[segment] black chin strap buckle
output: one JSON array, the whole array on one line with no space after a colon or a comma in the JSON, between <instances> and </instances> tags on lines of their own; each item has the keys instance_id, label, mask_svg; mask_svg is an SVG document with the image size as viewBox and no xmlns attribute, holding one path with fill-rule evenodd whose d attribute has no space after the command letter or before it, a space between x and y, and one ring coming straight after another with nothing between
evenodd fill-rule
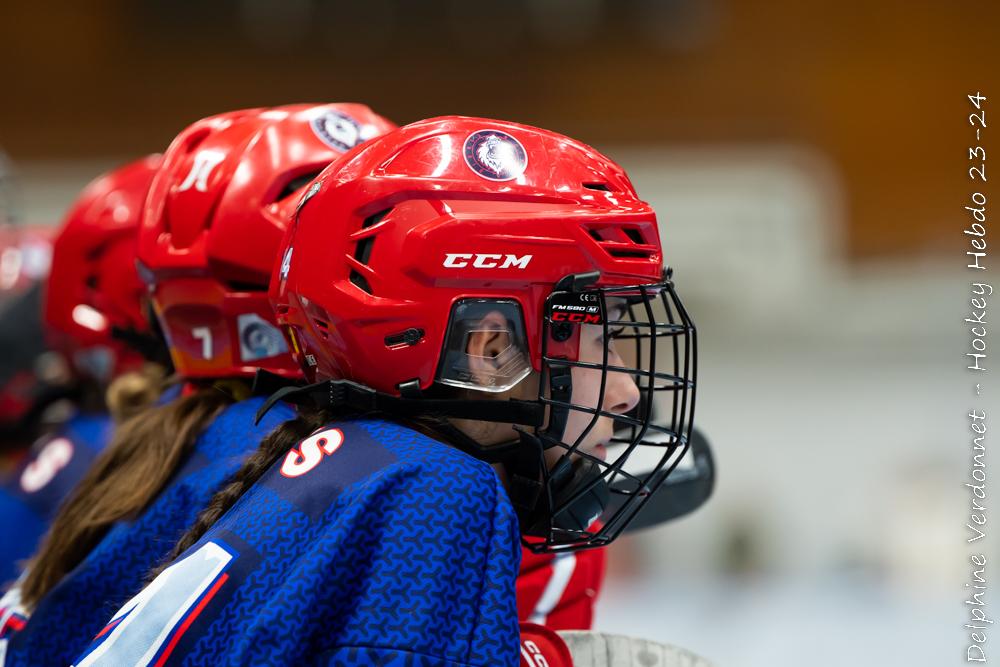
<instances>
[{"instance_id":1,"label":"black chin strap buckle","mask_svg":"<svg viewBox=\"0 0 1000 667\"><path fill-rule=\"evenodd\" d=\"M321 410L344 409L357 413L369 413L380 408L379 394L373 389L348 380L328 380L309 385L301 386L264 371L259 371L254 383L254 394L273 390L256 414L255 423L259 422L268 411L278 402L282 401Z\"/></svg>"},{"instance_id":2,"label":"black chin strap buckle","mask_svg":"<svg viewBox=\"0 0 1000 667\"><path fill-rule=\"evenodd\" d=\"M327 381L328 393L325 405L319 406L325 408L344 407L354 411L363 413L374 411L379 407L378 394L374 389L347 380Z\"/></svg>"}]
</instances>

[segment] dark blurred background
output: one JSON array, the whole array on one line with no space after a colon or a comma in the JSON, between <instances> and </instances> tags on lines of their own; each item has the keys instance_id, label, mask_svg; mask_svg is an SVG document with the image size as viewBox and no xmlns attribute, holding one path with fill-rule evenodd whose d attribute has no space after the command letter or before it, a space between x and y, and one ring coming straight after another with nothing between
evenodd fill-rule
<instances>
[{"instance_id":1,"label":"dark blurred background","mask_svg":"<svg viewBox=\"0 0 1000 667\"><path fill-rule=\"evenodd\" d=\"M1000 63L996 32L1000 6L989 2L757 2L716 0L509 0L505 2L424 1L249 0L45 3L6 0L0 10L0 67L3 71L0 140L15 160L135 154L157 150L188 122L220 110L301 101L363 101L399 123L450 113L493 116L545 126L595 144L796 142L816 146L830 157L844 176L849 216L848 248L856 257L921 252L955 239L943 229L965 184L958 166L969 138L964 94L988 86Z\"/></svg>"}]
</instances>

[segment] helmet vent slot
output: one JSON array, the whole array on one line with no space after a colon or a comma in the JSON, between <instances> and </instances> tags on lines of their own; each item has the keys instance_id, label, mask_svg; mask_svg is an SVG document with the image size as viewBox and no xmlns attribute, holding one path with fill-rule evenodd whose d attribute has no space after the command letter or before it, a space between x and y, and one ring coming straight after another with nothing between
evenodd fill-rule
<instances>
[{"instance_id":1,"label":"helmet vent slot","mask_svg":"<svg viewBox=\"0 0 1000 667\"><path fill-rule=\"evenodd\" d=\"M316 170L291 178L284 186L278 194L274 201L279 202L284 200L293 195L312 181L321 173L321 170Z\"/></svg>"},{"instance_id":2,"label":"helmet vent slot","mask_svg":"<svg viewBox=\"0 0 1000 667\"><path fill-rule=\"evenodd\" d=\"M366 229L380 222L391 212L392 208L388 208L365 218L362 224L362 229Z\"/></svg>"},{"instance_id":3,"label":"helmet vent slot","mask_svg":"<svg viewBox=\"0 0 1000 667\"><path fill-rule=\"evenodd\" d=\"M582 186L586 189L594 190L598 191L611 192L611 190L607 184L603 183L583 183Z\"/></svg>"},{"instance_id":4,"label":"helmet vent slot","mask_svg":"<svg viewBox=\"0 0 1000 667\"><path fill-rule=\"evenodd\" d=\"M226 282L227 287L234 292L267 292L268 286L265 282L264 284L242 281L235 281L231 280Z\"/></svg>"},{"instance_id":5,"label":"helmet vent slot","mask_svg":"<svg viewBox=\"0 0 1000 667\"><path fill-rule=\"evenodd\" d=\"M366 278L357 271L352 270L350 273L350 282L366 293L373 294L371 287Z\"/></svg>"},{"instance_id":6,"label":"helmet vent slot","mask_svg":"<svg viewBox=\"0 0 1000 667\"><path fill-rule=\"evenodd\" d=\"M623 232L627 235L630 240L637 244L646 244L639 229L635 228L627 228L623 228Z\"/></svg>"},{"instance_id":7,"label":"helmet vent slot","mask_svg":"<svg viewBox=\"0 0 1000 667\"><path fill-rule=\"evenodd\" d=\"M656 245L645 240L642 229L635 226L629 227L609 222L607 223L598 223L592 227L588 225L585 228L588 235L595 240L601 249L613 258L624 259L648 259L657 253Z\"/></svg>"},{"instance_id":8,"label":"helmet vent slot","mask_svg":"<svg viewBox=\"0 0 1000 667\"><path fill-rule=\"evenodd\" d=\"M329 336L329 332L330 328L328 323L325 321L317 318L313 318L313 321L317 328L321 336L326 340Z\"/></svg>"},{"instance_id":9,"label":"helmet vent slot","mask_svg":"<svg viewBox=\"0 0 1000 667\"><path fill-rule=\"evenodd\" d=\"M613 257L620 258L637 258L646 259L650 257L653 253L649 251L637 250L626 250L606 248L607 252Z\"/></svg>"},{"instance_id":10,"label":"helmet vent slot","mask_svg":"<svg viewBox=\"0 0 1000 667\"><path fill-rule=\"evenodd\" d=\"M368 264L375 238L374 236L369 236L357 242L355 251L354 258L363 264Z\"/></svg>"}]
</instances>

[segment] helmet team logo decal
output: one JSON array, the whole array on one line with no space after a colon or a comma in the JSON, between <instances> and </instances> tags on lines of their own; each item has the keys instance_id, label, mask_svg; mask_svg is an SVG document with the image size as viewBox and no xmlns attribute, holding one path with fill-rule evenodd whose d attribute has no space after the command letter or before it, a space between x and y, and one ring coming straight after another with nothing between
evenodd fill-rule
<instances>
[{"instance_id":1,"label":"helmet team logo decal","mask_svg":"<svg viewBox=\"0 0 1000 667\"><path fill-rule=\"evenodd\" d=\"M294 478L299 477L313 470L324 458L336 452L344 442L344 434L339 428L323 430L303 440L297 448L292 448L285 457L280 469L281 475L288 478Z\"/></svg>"},{"instance_id":2,"label":"helmet team logo decal","mask_svg":"<svg viewBox=\"0 0 1000 667\"><path fill-rule=\"evenodd\" d=\"M225 159L226 155L224 152L215 150L203 150L196 154L192 168L183 182L178 186L177 191L186 191L193 187L196 191L207 192L208 180L213 170Z\"/></svg>"},{"instance_id":3,"label":"helmet team logo decal","mask_svg":"<svg viewBox=\"0 0 1000 667\"><path fill-rule=\"evenodd\" d=\"M275 327L255 313L240 314L237 319L238 326L241 358L244 362L248 362L275 356L286 353L288 349L281 332Z\"/></svg>"},{"instance_id":4,"label":"helmet team logo decal","mask_svg":"<svg viewBox=\"0 0 1000 667\"><path fill-rule=\"evenodd\" d=\"M319 139L332 148L341 152L345 152L374 136L377 130L373 125L361 125L355 120L346 114L335 111L327 111L311 120L311 127Z\"/></svg>"},{"instance_id":5,"label":"helmet team logo decal","mask_svg":"<svg viewBox=\"0 0 1000 667\"><path fill-rule=\"evenodd\" d=\"M509 134L498 130L480 130L470 135L465 141L463 150L465 161L470 168L483 178L494 181L505 181L517 178L525 171L527 164L527 155L525 149L518 140Z\"/></svg>"}]
</instances>

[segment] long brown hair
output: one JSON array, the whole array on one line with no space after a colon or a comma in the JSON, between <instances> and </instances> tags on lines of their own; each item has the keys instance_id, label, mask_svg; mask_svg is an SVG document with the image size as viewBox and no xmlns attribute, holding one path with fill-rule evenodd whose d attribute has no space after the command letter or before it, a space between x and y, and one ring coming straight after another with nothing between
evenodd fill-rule
<instances>
[{"instance_id":1,"label":"long brown hair","mask_svg":"<svg viewBox=\"0 0 1000 667\"><path fill-rule=\"evenodd\" d=\"M337 413L325 410L300 409L296 418L283 423L265 437L257 449L223 488L216 493L167 556L147 577L147 584L186 550L197 542L274 463L294 445L323 426L337 419L368 417L386 418L395 421L437 440L457 446L452 440L455 429L449 420L439 415L427 414L402 419L383 413ZM470 432L465 436L474 439L497 439L496 424L486 424L462 419L463 423L461 430ZM435 398L469 399L475 396L473 391L441 386L435 386ZM536 385L529 384L529 390L523 384L510 391L493 395L483 400L517 397L536 391ZM509 430L509 425L502 425Z\"/></svg>"},{"instance_id":2,"label":"long brown hair","mask_svg":"<svg viewBox=\"0 0 1000 667\"><path fill-rule=\"evenodd\" d=\"M201 389L168 404L147 409L131 417L118 426L111 441L60 508L38 551L28 564L21 588L22 603L30 610L69 572L85 558L115 522L137 515L154 499L190 451L201 432L226 407L236 400L232 393L216 386Z\"/></svg>"}]
</instances>

